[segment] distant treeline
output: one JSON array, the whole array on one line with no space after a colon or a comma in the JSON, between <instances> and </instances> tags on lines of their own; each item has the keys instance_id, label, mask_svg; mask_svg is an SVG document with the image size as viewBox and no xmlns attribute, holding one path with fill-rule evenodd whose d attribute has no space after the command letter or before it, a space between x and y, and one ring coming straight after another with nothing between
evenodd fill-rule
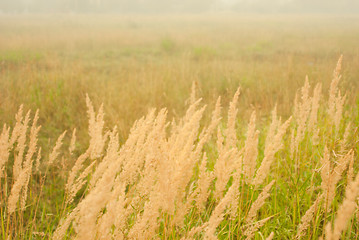
<instances>
[{"instance_id":1,"label":"distant treeline","mask_svg":"<svg viewBox=\"0 0 359 240\"><path fill-rule=\"evenodd\" d=\"M269 13L299 13L303 12L312 13L359 13L359 0L353 0L274 0L270 1L262 0L0 0L0 12L11 13L41 13L52 12L97 13L150 13L173 12L206 12L227 11L246 12Z\"/></svg>"}]
</instances>

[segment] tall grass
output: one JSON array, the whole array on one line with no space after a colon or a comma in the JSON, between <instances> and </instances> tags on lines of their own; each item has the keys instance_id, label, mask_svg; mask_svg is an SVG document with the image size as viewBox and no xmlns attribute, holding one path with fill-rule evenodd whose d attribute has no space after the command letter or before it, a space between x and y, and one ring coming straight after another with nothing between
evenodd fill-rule
<instances>
[{"instance_id":1,"label":"tall grass","mask_svg":"<svg viewBox=\"0 0 359 240\"><path fill-rule=\"evenodd\" d=\"M320 83L312 89L309 78L295 96L292 116L282 119L274 108L268 126L257 127L256 111L252 113L247 126L243 130L238 122L238 99L241 91L239 87L229 104L228 111L224 115L220 97L216 102L209 121L203 121L206 110L193 84L191 97L187 101L188 107L184 116L168 120L168 109L150 109L147 115L134 122L127 140L120 144L118 128L105 129L103 105L97 111L87 95L89 142L84 151L78 149L75 129L67 138L66 131L61 134L48 152L49 156L41 156L41 149L37 144L40 128L37 123L39 112L32 115L30 111L24 115L22 105L16 115L14 127L4 126L0 136L1 200L1 233L3 239L159 239L271 239L275 238L304 239L327 239L352 238L358 234L359 228L356 217L359 176L354 177L356 171L358 139L357 124L350 113L354 110L346 104L346 97L340 90L342 56L335 69L327 98L323 96ZM48 208L49 204L55 205L56 212L51 212L55 208ZM62 173L54 178L53 172Z\"/></svg>"}]
</instances>

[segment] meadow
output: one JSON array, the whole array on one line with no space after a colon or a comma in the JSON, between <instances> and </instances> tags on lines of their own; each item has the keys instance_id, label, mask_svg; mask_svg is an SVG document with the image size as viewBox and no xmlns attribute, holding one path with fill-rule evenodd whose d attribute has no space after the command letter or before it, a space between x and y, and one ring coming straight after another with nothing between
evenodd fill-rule
<instances>
[{"instance_id":1,"label":"meadow","mask_svg":"<svg viewBox=\"0 0 359 240\"><path fill-rule=\"evenodd\" d=\"M296 15L254 15L150 16L70 15L0 15L0 125L4 126L0 136L0 153L1 239L328 239L359 239L359 212L357 206L359 194L358 160L359 86L359 16Z\"/></svg>"}]
</instances>

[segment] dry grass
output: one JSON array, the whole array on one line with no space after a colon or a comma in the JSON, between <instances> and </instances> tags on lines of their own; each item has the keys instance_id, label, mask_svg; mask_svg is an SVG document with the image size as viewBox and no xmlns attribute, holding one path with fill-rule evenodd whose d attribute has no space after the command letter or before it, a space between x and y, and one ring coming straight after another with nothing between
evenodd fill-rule
<instances>
[{"instance_id":1,"label":"dry grass","mask_svg":"<svg viewBox=\"0 0 359 240\"><path fill-rule=\"evenodd\" d=\"M177 112L172 112L171 104L166 109L156 102L157 110L143 103L147 97L135 98L137 88L130 84L134 93L127 93L128 102L118 104L147 108L147 114L134 122L128 131L125 123L111 126L118 115L110 111L109 124L106 104L116 99L110 84L103 83L101 90L106 90L108 98L103 105L93 103L89 96L94 97L98 103L100 98L95 92L97 85L72 90L80 100L66 114L75 113L70 122L59 124L56 131L46 126L54 117L56 126L61 119L47 111L25 112L22 104L12 120L5 118L10 124L4 126L0 136L0 158L1 238L6 239L254 239L341 239L353 239L359 232L357 203L359 178L357 166L358 134L357 130L358 122L355 86L347 92L342 75L346 60L341 55L333 74L328 82L314 81L309 74L300 89L286 92L291 103L281 104L283 95L263 93L265 99L277 99L266 102L262 99L263 109L249 107L248 102L251 97L246 86L230 83L223 96L205 91L219 83L212 80L231 69L228 61L224 70L216 73L206 86L202 80L190 78L192 87L182 79L195 73L190 64L182 61L180 54L163 42L169 65L148 73L146 66L142 76L148 79L170 70L174 63L189 64L180 71L172 70L166 73L175 78L182 74L179 86L187 93L164 103L175 103ZM210 57L200 57L196 74L201 77L207 66L216 66L215 71L219 71L218 61L211 62ZM11 68L17 74L24 65L6 60L3 79L12 79ZM75 88L79 82L75 82L63 89ZM128 119L136 117L141 111L137 109ZM18 95L8 110L22 98ZM58 140L45 142L51 130L51 138ZM74 91L90 90L88 95ZM74 95L63 98L66 104ZM261 88L257 87L254 92L259 96ZM108 35L110 43L116 36ZM356 63L350 54L350 64ZM158 91L158 85L148 89ZM54 93L59 99L63 93ZM40 122L46 130L40 131ZM95 42L105 41L94 37ZM224 51L224 59L230 56ZM71 123L70 128L61 128ZM60 43L68 40L59 38ZM87 106L87 113L81 109ZM53 84L45 81L40 84ZM35 73L35 68L28 71Z\"/></svg>"},{"instance_id":2,"label":"dry grass","mask_svg":"<svg viewBox=\"0 0 359 240\"><path fill-rule=\"evenodd\" d=\"M299 180L305 172L299 166L303 160L299 154L309 147L315 150L305 152L313 156L323 153L322 161L312 159L310 166L320 166L320 174L312 169L312 179L321 177L321 186L312 181L306 191L320 187L320 191L314 190L311 206L302 218L297 231L296 238L315 238L324 234L325 225L325 239L339 239L356 209L358 177L338 186L350 162L355 161L353 146L347 145L351 136L344 130L347 121L337 114L332 118L331 111L343 110L345 101L337 101L341 96L337 89L340 73L337 67L334 73L334 78L329 98L318 107L317 88L313 97L309 97L310 86L307 80L301 91L301 103L296 100L294 115L283 123L274 108L271 122L268 128L263 146L258 145L259 132L255 126L255 114L253 113L248 125L246 141L237 137L239 131L236 121L238 97L240 93L238 89L229 105L226 125L221 119L222 112L219 98L213 111L211 121L201 127L205 106L201 106L201 100L196 100L195 87L192 88L191 103L183 117L169 122L166 109L150 111L146 116L135 122L126 141L120 146L117 127L104 131L104 114L102 105L97 114L90 99L86 98L89 121L89 147L77 158L70 172L66 173L67 183L63 186L66 190L60 210L59 221L54 231L38 229L36 216L38 203L43 201L41 193L47 183L49 171L60 158L65 132L59 136L47 160L41 163L44 170L38 173L41 179L40 196L31 196L35 201L36 207L27 204L27 195L37 173L35 168L37 156L38 112L34 116L29 134L30 111L23 118L23 106L18 112L13 130L5 125L1 134L2 178L1 185L3 202L2 215L2 235L6 238L21 238L34 234L38 237L58 239L70 238L83 239L150 239L154 238L175 239L253 238L259 234L273 238L279 230L264 226L275 219L282 221L271 204L278 204L275 199L282 194L278 182L283 183L277 170L273 171L274 162L293 160L293 172L287 174ZM338 209L334 223L334 230L331 230L331 212L335 213L341 198L340 189L348 185L343 203ZM68 154L62 156L73 156L75 137L74 130ZM346 139L338 154L333 142L340 142ZM263 209L274 188L277 193ZM282 148L286 146L294 146L295 152ZM311 142L314 134L320 144ZM313 108L320 117L313 117ZM33 210L33 219L27 216ZM293 226L294 235L298 226ZM310 227L312 220L316 223ZM328 107L329 111L321 111ZM353 222L352 228L357 229Z\"/></svg>"}]
</instances>

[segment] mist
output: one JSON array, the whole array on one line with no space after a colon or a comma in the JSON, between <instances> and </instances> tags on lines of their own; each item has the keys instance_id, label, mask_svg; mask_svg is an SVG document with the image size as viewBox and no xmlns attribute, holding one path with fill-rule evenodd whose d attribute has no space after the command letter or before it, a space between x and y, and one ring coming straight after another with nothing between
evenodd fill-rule
<instances>
[{"instance_id":1,"label":"mist","mask_svg":"<svg viewBox=\"0 0 359 240\"><path fill-rule=\"evenodd\" d=\"M344 0L340 1L334 0L274 0L270 1L264 0L0 0L0 13L105 13L126 14L130 13L141 14L202 13L230 12L247 13L312 13L337 14L359 14L359 1L355 0Z\"/></svg>"}]
</instances>

